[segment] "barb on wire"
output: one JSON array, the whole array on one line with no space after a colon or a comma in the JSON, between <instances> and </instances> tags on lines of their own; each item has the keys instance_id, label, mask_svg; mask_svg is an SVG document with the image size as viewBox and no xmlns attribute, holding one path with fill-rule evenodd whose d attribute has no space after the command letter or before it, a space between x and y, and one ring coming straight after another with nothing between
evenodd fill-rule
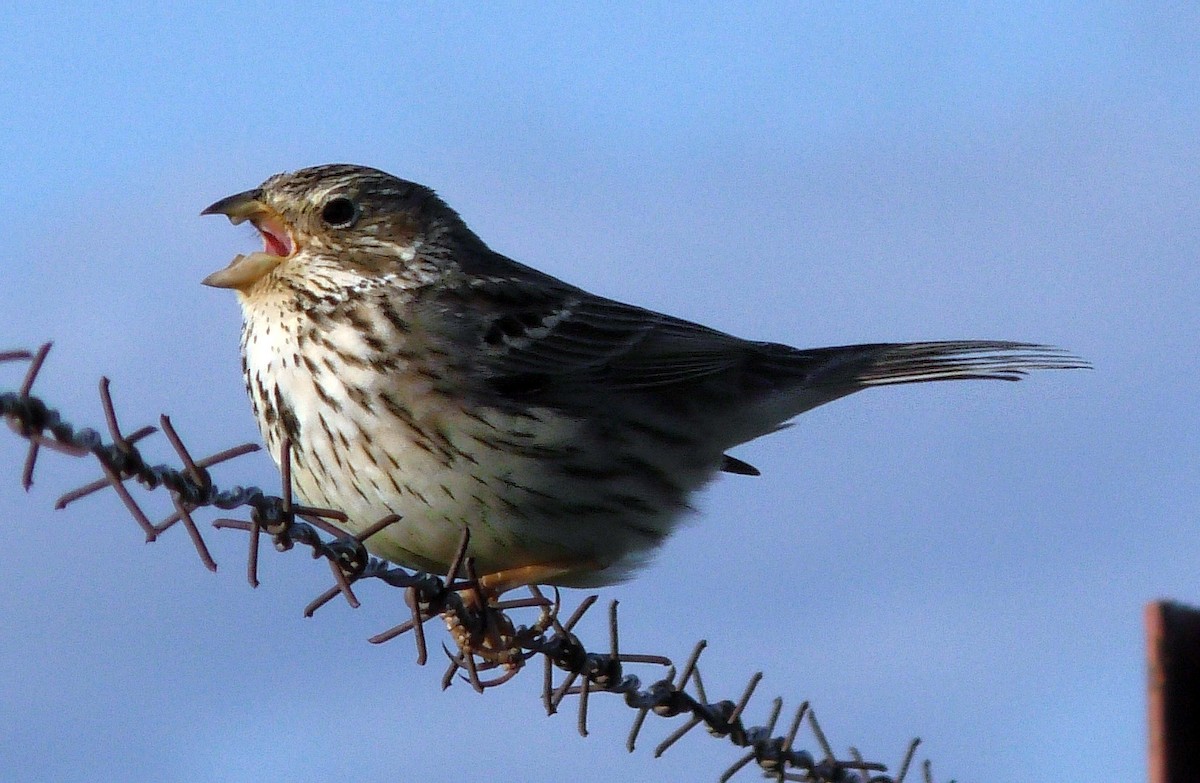
<instances>
[{"instance_id":1,"label":"barb on wire","mask_svg":"<svg viewBox=\"0 0 1200 783\"><path fill-rule=\"evenodd\" d=\"M665 718L687 715L687 719L657 745L653 755L661 756L698 725L746 750L718 779L724 783L754 761L767 777L780 781L903 783L919 742L910 742L896 777L886 776L884 764L867 761L852 747L847 758L837 758L807 702L799 704L786 734L774 734L784 701L774 698L764 724L747 726L744 717L763 674L752 675L738 700L708 701L698 664L707 642L699 641L680 670L665 656L624 652L620 643L617 602L610 602L608 616L609 642L605 652L590 652L573 630L598 598L588 595L565 621L560 619L561 596L555 587L553 601L532 585L529 597L502 601L486 594L479 582L469 550L469 531L464 530L453 563L444 575L412 572L369 554L366 541L401 518L390 514L355 535L342 529L347 517L339 511L294 504L291 486L290 443L283 446L281 495L270 495L253 486L221 489L213 481L208 469L259 449L249 443L195 460L167 415L126 435L120 426L107 377L100 380L99 392L110 442L91 428L77 429L31 391L51 347L49 342L33 353L17 350L0 352L0 363L28 361L29 365L17 392L0 393L0 415L29 446L21 473L22 486L31 487L42 447L71 456L95 458L104 476L61 495L55 505L59 510L102 489L112 488L150 542L181 522L202 563L212 571L217 567L192 514L201 509L249 509L249 520L223 517L212 522L216 528L248 532L247 581L257 587L260 538L267 535L277 551L288 551L300 543L328 563L335 583L304 607L308 617L340 594L352 608L360 605L353 586L363 579L375 579L404 590L409 618L369 640L381 644L413 631L419 665L428 661L425 622L440 616L458 652L442 644L450 663L442 681L445 688L460 678L480 692L511 680L534 655L544 658L542 701L548 715L554 714L568 696L578 696L577 731L587 737L589 702L595 693L617 694L636 712L625 746L632 753L649 713ZM147 490L167 488L174 511L154 524L124 485L134 479ZM161 429L182 467L149 465L137 444ZM624 671L627 665L665 668L665 675L643 687L639 676ZM823 756L794 747L805 720ZM533 622L518 626L512 614L536 609ZM554 669L565 672L562 683L554 684ZM925 780L932 782L930 764L924 763ZM481 673L499 671L487 680Z\"/></svg>"}]
</instances>

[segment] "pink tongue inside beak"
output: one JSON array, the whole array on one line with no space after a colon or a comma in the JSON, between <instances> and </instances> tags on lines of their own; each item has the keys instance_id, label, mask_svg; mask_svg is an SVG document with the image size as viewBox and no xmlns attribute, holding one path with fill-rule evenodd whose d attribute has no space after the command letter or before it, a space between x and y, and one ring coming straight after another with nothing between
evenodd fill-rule
<instances>
[{"instance_id":1,"label":"pink tongue inside beak","mask_svg":"<svg viewBox=\"0 0 1200 783\"><path fill-rule=\"evenodd\" d=\"M292 246L291 239L285 231L276 232L272 226L263 224L265 225L258 226L264 242L264 251L269 254L282 257L286 257L290 255L292 251Z\"/></svg>"}]
</instances>

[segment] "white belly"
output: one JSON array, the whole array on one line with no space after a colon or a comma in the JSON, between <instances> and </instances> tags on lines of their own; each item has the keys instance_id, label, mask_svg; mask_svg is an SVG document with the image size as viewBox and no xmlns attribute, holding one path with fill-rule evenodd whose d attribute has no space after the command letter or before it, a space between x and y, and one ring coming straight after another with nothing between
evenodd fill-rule
<instances>
[{"instance_id":1,"label":"white belly","mask_svg":"<svg viewBox=\"0 0 1200 783\"><path fill-rule=\"evenodd\" d=\"M652 448L610 426L602 438L585 423L546 408L503 409L475 404L465 411L463 394L454 394L451 383L414 361L395 360L381 369L378 355L350 325L325 324L316 340L297 323L262 317L248 321L243 340L247 384L267 446L278 464L284 440L291 435L293 489L303 504L343 511L350 531L362 530L388 514L399 514L402 519L366 541L368 549L401 565L433 572L446 570L467 528L479 573L550 563L579 563L608 570L560 581L569 585L605 584L625 577L667 536L686 507L686 495L714 474L721 451L698 460L693 448L675 454ZM655 464L645 463L645 454L654 454Z\"/></svg>"}]
</instances>

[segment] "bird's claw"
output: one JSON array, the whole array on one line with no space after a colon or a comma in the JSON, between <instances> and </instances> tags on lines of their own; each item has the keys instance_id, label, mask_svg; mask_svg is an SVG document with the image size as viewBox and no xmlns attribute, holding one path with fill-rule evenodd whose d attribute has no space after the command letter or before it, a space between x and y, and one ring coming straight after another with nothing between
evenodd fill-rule
<instances>
[{"instance_id":1,"label":"bird's claw","mask_svg":"<svg viewBox=\"0 0 1200 783\"><path fill-rule=\"evenodd\" d=\"M505 683L513 677L535 653L527 649L527 643L542 636L553 623L556 616L555 608L538 593L534 593L535 599L517 603L522 606L539 606L541 610L538 619L530 626L516 626L505 611L505 606L500 605L495 594L472 585L457 592L462 600L442 612L442 618L459 652L457 656L446 650L447 655L452 662L451 673L456 670L464 671L463 678L479 691ZM503 674L491 680L480 680L477 673L502 668Z\"/></svg>"}]
</instances>

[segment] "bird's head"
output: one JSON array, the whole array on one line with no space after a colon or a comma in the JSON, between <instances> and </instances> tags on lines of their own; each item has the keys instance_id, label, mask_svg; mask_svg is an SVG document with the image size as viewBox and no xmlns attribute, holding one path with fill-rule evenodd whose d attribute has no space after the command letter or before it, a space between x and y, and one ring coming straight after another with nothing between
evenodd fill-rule
<instances>
[{"instance_id":1,"label":"bird's head","mask_svg":"<svg viewBox=\"0 0 1200 783\"><path fill-rule=\"evenodd\" d=\"M275 175L256 188L221 199L202 211L202 215L223 214L234 224L249 220L262 236L264 250L237 256L227 267L210 275L202 282L209 286L237 289L244 294L283 278L302 281L313 273L347 273L359 278L387 276L399 284L417 286L431 281L446 272L446 260L452 256L456 243L474 239L457 215L428 188L368 167L338 164L318 166Z\"/></svg>"}]
</instances>

